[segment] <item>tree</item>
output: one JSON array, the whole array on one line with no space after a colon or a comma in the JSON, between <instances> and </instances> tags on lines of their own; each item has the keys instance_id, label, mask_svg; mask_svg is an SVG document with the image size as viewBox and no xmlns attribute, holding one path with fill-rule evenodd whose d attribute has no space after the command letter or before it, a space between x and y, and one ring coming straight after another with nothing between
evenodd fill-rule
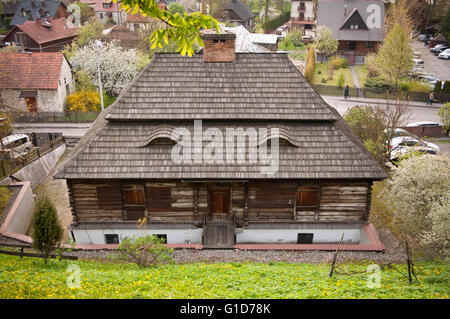
<instances>
[{"instance_id":1,"label":"tree","mask_svg":"<svg viewBox=\"0 0 450 319\"><path fill-rule=\"evenodd\" d=\"M46 263L48 258L53 250L60 244L63 234L63 230L60 222L58 218L56 208L48 197L45 196L38 199L35 205L33 218L32 219L32 247L41 252L44 258L44 262Z\"/></svg>"},{"instance_id":2,"label":"tree","mask_svg":"<svg viewBox=\"0 0 450 319\"><path fill-rule=\"evenodd\" d=\"M443 129L445 129L447 134L448 135L449 135L450 127L450 102L447 102L439 109L438 114L440 117L442 124Z\"/></svg>"},{"instance_id":3,"label":"tree","mask_svg":"<svg viewBox=\"0 0 450 319\"><path fill-rule=\"evenodd\" d=\"M111 95L118 95L123 88L137 75L139 61L136 49L124 50L116 41L104 42L102 48L98 50L99 58L97 59L97 50L94 41L77 50L70 59L72 66L78 70L84 69L89 75L93 79L94 83L98 83L97 63L100 61L100 70L103 89L107 91Z\"/></svg>"},{"instance_id":4,"label":"tree","mask_svg":"<svg viewBox=\"0 0 450 319\"><path fill-rule=\"evenodd\" d=\"M315 50L314 46L310 46L308 49L307 61L306 64L304 76L306 80L310 83L313 83L314 76L315 58Z\"/></svg>"},{"instance_id":5,"label":"tree","mask_svg":"<svg viewBox=\"0 0 450 319\"><path fill-rule=\"evenodd\" d=\"M77 33L77 37L75 42L76 46L81 47L82 47L93 40L99 39L103 38L102 31L103 31L105 27L104 26L101 22L96 19L92 19L86 24L78 29Z\"/></svg>"},{"instance_id":6,"label":"tree","mask_svg":"<svg viewBox=\"0 0 450 319\"><path fill-rule=\"evenodd\" d=\"M446 11L446 13L442 20L440 25L441 27L441 33L446 37L448 42L450 42L450 6Z\"/></svg>"},{"instance_id":7,"label":"tree","mask_svg":"<svg viewBox=\"0 0 450 319\"><path fill-rule=\"evenodd\" d=\"M450 81L446 80L444 83L442 90L442 93L449 94L450 94Z\"/></svg>"},{"instance_id":8,"label":"tree","mask_svg":"<svg viewBox=\"0 0 450 319\"><path fill-rule=\"evenodd\" d=\"M316 48L317 52L322 54L328 57L336 53L336 52L338 48L338 40L334 39L332 36L332 32L327 26L323 25L317 28L316 44Z\"/></svg>"},{"instance_id":9,"label":"tree","mask_svg":"<svg viewBox=\"0 0 450 319\"><path fill-rule=\"evenodd\" d=\"M414 156L400 162L398 168L393 168L391 179L387 181L387 186L381 194L387 204L393 211L392 223L387 225L394 234L414 249L422 248L433 249L444 256L448 258L450 239L450 160L447 155L428 155Z\"/></svg>"},{"instance_id":10,"label":"tree","mask_svg":"<svg viewBox=\"0 0 450 319\"><path fill-rule=\"evenodd\" d=\"M76 6L77 4L80 8L80 16L81 14L80 20L80 24L83 25L87 22L93 17L95 16L95 12L94 12L93 8L86 3L80 2L76 2Z\"/></svg>"},{"instance_id":11,"label":"tree","mask_svg":"<svg viewBox=\"0 0 450 319\"><path fill-rule=\"evenodd\" d=\"M389 160L391 151L389 147L391 139L394 135L395 129L399 127L409 118L410 110L407 103L400 100L396 101L386 100L385 104L379 104L375 106L366 105L364 106L355 106L349 109L344 115L344 119L347 123L359 137L361 141L371 153L378 162L383 165Z\"/></svg>"},{"instance_id":12,"label":"tree","mask_svg":"<svg viewBox=\"0 0 450 319\"><path fill-rule=\"evenodd\" d=\"M78 112L97 111L99 106L101 102L100 97L98 91L88 90L90 89L85 89L77 92L68 96L66 102L68 110L71 111Z\"/></svg>"},{"instance_id":13,"label":"tree","mask_svg":"<svg viewBox=\"0 0 450 319\"><path fill-rule=\"evenodd\" d=\"M434 88L434 92L437 93L441 93L442 91L442 83L439 79L439 81L437 81Z\"/></svg>"},{"instance_id":14,"label":"tree","mask_svg":"<svg viewBox=\"0 0 450 319\"><path fill-rule=\"evenodd\" d=\"M338 87L342 88L344 86L345 82L345 80L346 80L343 72L341 71L337 80L337 83Z\"/></svg>"},{"instance_id":15,"label":"tree","mask_svg":"<svg viewBox=\"0 0 450 319\"><path fill-rule=\"evenodd\" d=\"M413 60L412 62L413 55L411 47L409 45L408 40L402 29L399 25L395 25L393 29L388 34L383 45L379 50L376 60L376 65L378 70L389 78L394 84L394 92L397 92L398 82L401 77L406 76L413 66Z\"/></svg>"},{"instance_id":16,"label":"tree","mask_svg":"<svg viewBox=\"0 0 450 319\"><path fill-rule=\"evenodd\" d=\"M181 15L185 12L185 8L180 4L176 3L172 3L170 4L169 4L168 8L167 8L170 13L175 15L177 12L180 16Z\"/></svg>"},{"instance_id":17,"label":"tree","mask_svg":"<svg viewBox=\"0 0 450 319\"><path fill-rule=\"evenodd\" d=\"M220 29L218 21L210 16L195 12L190 14L184 15L173 14L168 11L159 9L158 4L156 0L140 1L142 0L121 0L121 8L128 12L135 14L140 10L142 15L151 17L159 20L165 23L166 28L157 30L153 32L149 39L152 44L152 49L158 47L162 48L164 43L169 45L169 39L173 40L179 45L178 50L183 56L187 53L190 57L194 54L193 45L195 41L201 46L205 46L200 36L200 30L213 28L218 32Z\"/></svg>"},{"instance_id":18,"label":"tree","mask_svg":"<svg viewBox=\"0 0 450 319\"><path fill-rule=\"evenodd\" d=\"M389 32L393 29L395 25L401 26L405 35L408 36L410 35L413 26L412 19L409 13L409 5L410 5L408 0L398 0L390 6L386 14L386 18L385 27L386 31Z\"/></svg>"}]
</instances>

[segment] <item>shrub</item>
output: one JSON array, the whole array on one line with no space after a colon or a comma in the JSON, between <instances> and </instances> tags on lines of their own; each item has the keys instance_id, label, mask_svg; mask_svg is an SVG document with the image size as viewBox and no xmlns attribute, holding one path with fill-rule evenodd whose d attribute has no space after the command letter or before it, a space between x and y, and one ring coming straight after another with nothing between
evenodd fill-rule
<instances>
[{"instance_id":1,"label":"shrub","mask_svg":"<svg viewBox=\"0 0 450 319\"><path fill-rule=\"evenodd\" d=\"M88 90L82 90L68 96L66 102L68 111L80 112L93 111L97 111L99 106L101 102L98 91Z\"/></svg>"},{"instance_id":2,"label":"shrub","mask_svg":"<svg viewBox=\"0 0 450 319\"><path fill-rule=\"evenodd\" d=\"M39 198L35 205L33 218L32 219L32 247L41 252L44 258L44 262L46 263L49 256L54 249L59 246L63 234L63 230L60 222L58 218L56 209L52 202L48 197L44 196L44 197Z\"/></svg>"},{"instance_id":3,"label":"shrub","mask_svg":"<svg viewBox=\"0 0 450 319\"><path fill-rule=\"evenodd\" d=\"M314 75L315 59L315 50L314 46L310 46L308 51L307 62L304 76L307 81L312 84L313 82Z\"/></svg>"},{"instance_id":4,"label":"shrub","mask_svg":"<svg viewBox=\"0 0 450 319\"><path fill-rule=\"evenodd\" d=\"M331 66L335 69L345 68L348 67L349 63L347 59L340 57L332 57L330 60Z\"/></svg>"},{"instance_id":5,"label":"shrub","mask_svg":"<svg viewBox=\"0 0 450 319\"><path fill-rule=\"evenodd\" d=\"M445 81L444 84L442 91L442 93L450 94L450 81Z\"/></svg>"},{"instance_id":6,"label":"shrub","mask_svg":"<svg viewBox=\"0 0 450 319\"><path fill-rule=\"evenodd\" d=\"M289 34L290 39L292 43L293 43L295 47L299 47L303 46L303 42L304 44L302 37L303 35L301 31L299 29L298 31L294 31Z\"/></svg>"},{"instance_id":7,"label":"shrub","mask_svg":"<svg viewBox=\"0 0 450 319\"><path fill-rule=\"evenodd\" d=\"M141 267L147 267L152 265L165 263L173 261L172 253L173 249L167 247L164 243L164 239L159 238L155 235L148 235L139 237L133 236L124 238L117 248L116 251L118 259L134 263Z\"/></svg>"},{"instance_id":8,"label":"shrub","mask_svg":"<svg viewBox=\"0 0 450 319\"><path fill-rule=\"evenodd\" d=\"M441 93L442 91L442 83L441 81L437 81L434 88L434 92L437 93Z\"/></svg>"},{"instance_id":9,"label":"shrub","mask_svg":"<svg viewBox=\"0 0 450 319\"><path fill-rule=\"evenodd\" d=\"M367 88L376 91L381 91L383 92L391 90L393 88L393 84L389 81L381 77L370 78L368 77L364 85Z\"/></svg>"},{"instance_id":10,"label":"shrub","mask_svg":"<svg viewBox=\"0 0 450 319\"><path fill-rule=\"evenodd\" d=\"M1 113L0 111L0 118L1 118L5 119L1 121L0 124L0 139L9 135L12 131L11 122L11 118L9 113L7 112L2 111Z\"/></svg>"},{"instance_id":11,"label":"shrub","mask_svg":"<svg viewBox=\"0 0 450 319\"><path fill-rule=\"evenodd\" d=\"M430 88L426 83L418 81L412 81L414 82L410 82L410 91L415 92L429 92L430 90Z\"/></svg>"},{"instance_id":12,"label":"shrub","mask_svg":"<svg viewBox=\"0 0 450 319\"><path fill-rule=\"evenodd\" d=\"M11 197L11 192L8 188L4 186L0 186L0 218L4 212L5 209L8 204Z\"/></svg>"},{"instance_id":13,"label":"shrub","mask_svg":"<svg viewBox=\"0 0 450 319\"><path fill-rule=\"evenodd\" d=\"M290 37L286 36L280 43L279 46L279 50L285 51L289 51L294 49L294 45L290 38Z\"/></svg>"},{"instance_id":14,"label":"shrub","mask_svg":"<svg viewBox=\"0 0 450 319\"><path fill-rule=\"evenodd\" d=\"M450 102L447 102L439 109L438 114L440 117L442 123L442 127L447 131L447 136L450 130Z\"/></svg>"},{"instance_id":15,"label":"shrub","mask_svg":"<svg viewBox=\"0 0 450 319\"><path fill-rule=\"evenodd\" d=\"M405 91L410 91L411 87L411 83L409 82L400 82L399 85L400 90Z\"/></svg>"},{"instance_id":16,"label":"shrub","mask_svg":"<svg viewBox=\"0 0 450 319\"><path fill-rule=\"evenodd\" d=\"M337 83L338 87L342 88L344 85L345 84L345 80L346 80L344 75L342 71L341 71L337 80Z\"/></svg>"}]
</instances>

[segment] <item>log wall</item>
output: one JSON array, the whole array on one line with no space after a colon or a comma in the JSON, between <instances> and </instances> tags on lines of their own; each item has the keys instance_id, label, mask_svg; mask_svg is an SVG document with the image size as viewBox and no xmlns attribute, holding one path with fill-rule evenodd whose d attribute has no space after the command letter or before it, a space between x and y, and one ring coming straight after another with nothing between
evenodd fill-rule
<instances>
[{"instance_id":1,"label":"log wall","mask_svg":"<svg viewBox=\"0 0 450 319\"><path fill-rule=\"evenodd\" d=\"M208 210L208 190L214 188L222 188L226 187L230 189L230 211L236 215L236 221L239 226L252 223L321 222L355 222L368 220L371 191L371 183L367 181L362 182L330 181L305 182L299 181L260 181L221 183L195 183L176 181L162 182L148 181L134 182L142 186L145 193L144 197L146 202L145 213L150 221L202 223ZM129 188L133 182L108 181L91 181L71 180L69 193L74 219L79 222L88 221L121 221L126 220L126 211L123 207L123 201L120 195L120 189ZM310 208L306 209L296 206L297 189L302 186L311 186L319 188L319 203L316 208ZM161 195L157 203L147 204L151 200L155 200L159 190ZM109 189L107 195L98 194L105 191Z\"/></svg>"}]
</instances>

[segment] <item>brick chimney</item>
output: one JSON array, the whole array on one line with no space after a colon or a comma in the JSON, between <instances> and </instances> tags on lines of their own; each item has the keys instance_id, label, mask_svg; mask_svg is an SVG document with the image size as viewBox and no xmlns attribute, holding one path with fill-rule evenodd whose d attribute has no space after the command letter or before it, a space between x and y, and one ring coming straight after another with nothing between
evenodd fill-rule
<instances>
[{"instance_id":1,"label":"brick chimney","mask_svg":"<svg viewBox=\"0 0 450 319\"><path fill-rule=\"evenodd\" d=\"M202 32L201 36L204 43L203 55L205 64L206 63L229 62L233 62L235 58L235 45L236 35L233 33L222 33L218 34L215 30L206 30Z\"/></svg>"}]
</instances>

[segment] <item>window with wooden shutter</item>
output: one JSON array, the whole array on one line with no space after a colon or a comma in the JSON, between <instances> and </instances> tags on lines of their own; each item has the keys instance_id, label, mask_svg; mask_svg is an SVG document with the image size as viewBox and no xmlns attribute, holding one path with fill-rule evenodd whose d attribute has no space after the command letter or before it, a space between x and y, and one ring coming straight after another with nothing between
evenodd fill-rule
<instances>
[{"instance_id":1,"label":"window with wooden shutter","mask_svg":"<svg viewBox=\"0 0 450 319\"><path fill-rule=\"evenodd\" d=\"M146 191L147 195L147 207L149 211L154 211L171 209L172 200L171 197L171 187L147 187Z\"/></svg>"},{"instance_id":2,"label":"window with wooden shutter","mask_svg":"<svg viewBox=\"0 0 450 319\"><path fill-rule=\"evenodd\" d=\"M125 212L125 216L127 220L137 220L141 218L145 217L145 208L144 187L141 185L127 185L122 188L123 205Z\"/></svg>"},{"instance_id":3,"label":"window with wooden shutter","mask_svg":"<svg viewBox=\"0 0 450 319\"><path fill-rule=\"evenodd\" d=\"M297 209L306 209L317 208L319 205L319 188L317 187L300 187L298 188L296 205Z\"/></svg>"},{"instance_id":4,"label":"window with wooden shutter","mask_svg":"<svg viewBox=\"0 0 450 319\"><path fill-rule=\"evenodd\" d=\"M113 185L109 186L97 186L97 191L98 205L99 209L108 210L122 210L122 202L120 188L118 185Z\"/></svg>"}]
</instances>

